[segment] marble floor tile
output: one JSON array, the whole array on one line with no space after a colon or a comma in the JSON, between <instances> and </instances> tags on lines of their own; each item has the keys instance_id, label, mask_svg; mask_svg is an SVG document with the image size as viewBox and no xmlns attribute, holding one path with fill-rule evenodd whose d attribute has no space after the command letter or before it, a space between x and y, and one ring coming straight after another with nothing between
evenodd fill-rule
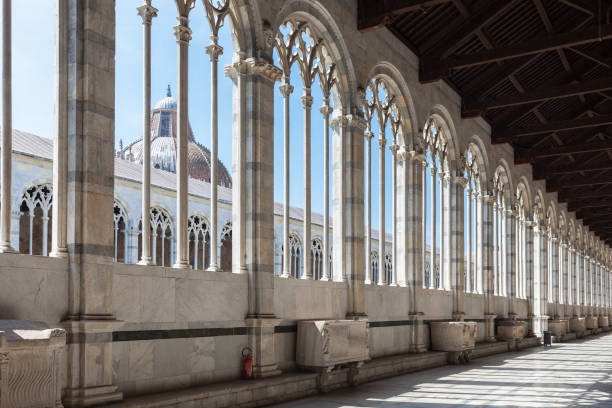
<instances>
[{"instance_id":1,"label":"marble floor tile","mask_svg":"<svg viewBox=\"0 0 612 408\"><path fill-rule=\"evenodd\" d=\"M381 407L389 408L404 407L461 407L465 406L502 407L612 407L612 334L561 344L554 344L552 348L536 348L520 352L500 354L476 360L468 365L442 367L365 384L355 388L341 390L279 405L276 407L323 408Z\"/></svg>"}]
</instances>

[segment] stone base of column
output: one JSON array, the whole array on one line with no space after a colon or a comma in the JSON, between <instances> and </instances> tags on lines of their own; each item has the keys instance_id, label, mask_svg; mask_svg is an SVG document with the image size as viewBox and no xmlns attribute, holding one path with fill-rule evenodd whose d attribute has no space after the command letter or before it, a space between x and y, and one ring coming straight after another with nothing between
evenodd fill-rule
<instances>
[{"instance_id":1,"label":"stone base of column","mask_svg":"<svg viewBox=\"0 0 612 408\"><path fill-rule=\"evenodd\" d=\"M346 319L351 320L368 320L368 315L365 313L358 313L352 312L346 314Z\"/></svg>"},{"instance_id":2,"label":"stone base of column","mask_svg":"<svg viewBox=\"0 0 612 408\"><path fill-rule=\"evenodd\" d=\"M102 386L100 387L94 387L71 389L66 390L64 398L62 402L65 407L82 407L107 404L120 401L124 398L122 392L117 392L117 386Z\"/></svg>"},{"instance_id":3,"label":"stone base of column","mask_svg":"<svg viewBox=\"0 0 612 408\"><path fill-rule=\"evenodd\" d=\"M253 376L256 378L265 378L279 375L282 373L277 364L274 343L274 329L281 320L273 317L268 318L247 318L245 322L248 328L248 338L249 346L253 354Z\"/></svg>"},{"instance_id":4,"label":"stone base of column","mask_svg":"<svg viewBox=\"0 0 612 408\"><path fill-rule=\"evenodd\" d=\"M495 319L497 318L497 314L492 313L488 313L484 315L485 319L485 341L488 342L496 342L495 331Z\"/></svg>"},{"instance_id":5,"label":"stone base of column","mask_svg":"<svg viewBox=\"0 0 612 408\"><path fill-rule=\"evenodd\" d=\"M142 258L136 263L139 265L149 266L154 265L154 264L151 258L146 258L148 259Z\"/></svg>"},{"instance_id":6,"label":"stone base of column","mask_svg":"<svg viewBox=\"0 0 612 408\"><path fill-rule=\"evenodd\" d=\"M454 312L452 315L452 319L455 321L464 321L465 316L465 312Z\"/></svg>"},{"instance_id":7,"label":"stone base of column","mask_svg":"<svg viewBox=\"0 0 612 408\"><path fill-rule=\"evenodd\" d=\"M410 327L409 339L410 341L408 348L408 353L422 353L427 351L426 340L427 332L423 313L419 313L415 314L409 314L407 320L411 322Z\"/></svg>"},{"instance_id":8,"label":"stone base of column","mask_svg":"<svg viewBox=\"0 0 612 408\"><path fill-rule=\"evenodd\" d=\"M112 382L113 373L112 368L112 332L120 328L125 322L115 320L113 316L97 316L83 315L64 321L63 325L68 335L67 355L68 365L68 385L63 402L66 407L80 407L105 404L123 400L123 395Z\"/></svg>"},{"instance_id":9,"label":"stone base of column","mask_svg":"<svg viewBox=\"0 0 612 408\"><path fill-rule=\"evenodd\" d=\"M530 325L532 329L534 336L539 337L539 338L543 337L543 332L548 330L548 324L549 316L545 315L531 315L530 318Z\"/></svg>"},{"instance_id":10,"label":"stone base of column","mask_svg":"<svg viewBox=\"0 0 612 408\"><path fill-rule=\"evenodd\" d=\"M178 261L173 265L172 264L172 268L179 269L190 269L193 267L188 263L186 263Z\"/></svg>"},{"instance_id":11,"label":"stone base of column","mask_svg":"<svg viewBox=\"0 0 612 408\"><path fill-rule=\"evenodd\" d=\"M68 256L68 252L66 248L59 248L56 250L52 250L49 254L50 257L61 258L67 258Z\"/></svg>"}]
</instances>

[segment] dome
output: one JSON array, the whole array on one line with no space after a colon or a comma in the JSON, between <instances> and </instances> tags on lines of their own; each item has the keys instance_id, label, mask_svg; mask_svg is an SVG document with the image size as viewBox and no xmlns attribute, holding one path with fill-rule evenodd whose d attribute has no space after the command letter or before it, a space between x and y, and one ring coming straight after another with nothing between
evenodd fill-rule
<instances>
[{"instance_id":1,"label":"dome","mask_svg":"<svg viewBox=\"0 0 612 408\"><path fill-rule=\"evenodd\" d=\"M171 95L170 87L168 85L167 96L156 103L151 114L151 161L152 167L171 172L176 172L177 102ZM210 182L211 172L211 155L209 150L195 141L190 125L188 131L188 171L190 177L208 182ZM142 139L131 144L121 151L120 155L126 159L135 162L142 163L143 145ZM218 160L218 185L224 187L231 188L232 180L225 166Z\"/></svg>"}]
</instances>

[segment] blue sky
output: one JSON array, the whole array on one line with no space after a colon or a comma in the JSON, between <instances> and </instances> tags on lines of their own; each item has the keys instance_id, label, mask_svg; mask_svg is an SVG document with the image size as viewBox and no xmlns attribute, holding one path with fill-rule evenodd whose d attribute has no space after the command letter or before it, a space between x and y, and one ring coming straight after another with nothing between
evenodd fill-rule
<instances>
[{"instance_id":1,"label":"blue sky","mask_svg":"<svg viewBox=\"0 0 612 408\"><path fill-rule=\"evenodd\" d=\"M54 26L55 2L50 0L34 0L13 3L13 104L13 124L14 128L49 138L53 135L54 74ZM121 139L125 145L142 137L142 23L135 9L142 4L142 0L119 0L117 4L116 51L116 134L115 147ZM197 142L210 147L210 60L204 49L210 42L210 30L200 1L190 15L193 35L189 51L189 117ZM177 49L173 28L176 24L176 9L172 1L153 1L159 10L158 17L154 19L152 29L152 103L164 97L169 83L174 95L176 91L177 74L176 57ZM301 100L303 86L296 65L290 80L295 89L290 99L291 109L291 168L290 175L291 193L290 204L301 208L304 204L303 185L303 111ZM223 75L223 66L232 62L233 49L228 23L221 29L219 43L225 50L219 61L219 156L227 168L231 170L231 80ZM312 87L313 98L311 146L312 211L323 213L323 119L318 109L323 105L318 80ZM275 201L283 202L283 114L282 97L275 84L275 150L274 155L275 177ZM372 140L372 227L378 229L378 142ZM386 229L391 233L391 153L386 149ZM372 130L377 134L379 129L375 123Z\"/></svg>"}]
</instances>

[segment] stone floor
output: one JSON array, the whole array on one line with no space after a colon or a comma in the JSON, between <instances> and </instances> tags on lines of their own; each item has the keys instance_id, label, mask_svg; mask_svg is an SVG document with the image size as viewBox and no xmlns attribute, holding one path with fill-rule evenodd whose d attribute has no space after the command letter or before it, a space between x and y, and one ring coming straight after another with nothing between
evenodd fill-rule
<instances>
[{"instance_id":1,"label":"stone floor","mask_svg":"<svg viewBox=\"0 0 612 408\"><path fill-rule=\"evenodd\" d=\"M469 406L565 407L582 406L612 407L612 334L561 344L554 344L551 349L540 347L521 352L501 354L478 359L466 366L447 366L360 385L356 388L341 390L276 406L293 408L312 407L320 408L337 407L446 407Z\"/></svg>"}]
</instances>

